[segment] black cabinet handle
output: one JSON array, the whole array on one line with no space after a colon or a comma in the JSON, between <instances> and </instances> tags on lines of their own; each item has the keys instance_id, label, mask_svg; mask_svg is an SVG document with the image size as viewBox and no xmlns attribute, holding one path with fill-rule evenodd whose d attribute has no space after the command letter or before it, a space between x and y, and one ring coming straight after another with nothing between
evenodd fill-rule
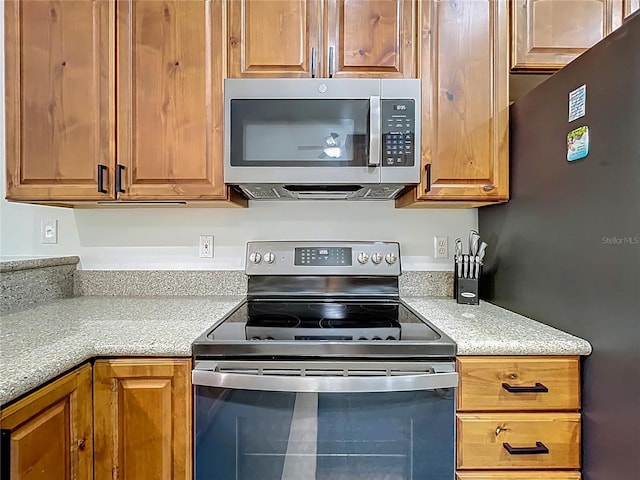
<instances>
[{"instance_id":1,"label":"black cabinet handle","mask_svg":"<svg viewBox=\"0 0 640 480\"><path fill-rule=\"evenodd\" d=\"M548 392L548 388L544 385L540 383L536 382L534 386L514 386L507 383L502 383L502 387L506 390L511 393L544 393Z\"/></svg>"},{"instance_id":2,"label":"black cabinet handle","mask_svg":"<svg viewBox=\"0 0 640 480\"><path fill-rule=\"evenodd\" d=\"M2 458L2 462L0 465L0 480L10 480L11 475L10 454L11 431L3 428L0 432L0 458Z\"/></svg>"},{"instance_id":3,"label":"black cabinet handle","mask_svg":"<svg viewBox=\"0 0 640 480\"><path fill-rule=\"evenodd\" d=\"M311 66L311 74L312 78L316 78L316 48L312 46L311 53L311 60L310 58Z\"/></svg>"},{"instance_id":4,"label":"black cabinet handle","mask_svg":"<svg viewBox=\"0 0 640 480\"><path fill-rule=\"evenodd\" d=\"M99 193L108 193L107 191L104 187L104 174L107 170L108 167L104 165L100 164L98 164L97 187Z\"/></svg>"},{"instance_id":5,"label":"black cabinet handle","mask_svg":"<svg viewBox=\"0 0 640 480\"><path fill-rule=\"evenodd\" d=\"M125 193L125 191L122 187L122 173L126 166L118 164L116 166L115 188L115 189L117 193Z\"/></svg>"},{"instance_id":6,"label":"black cabinet handle","mask_svg":"<svg viewBox=\"0 0 640 480\"><path fill-rule=\"evenodd\" d=\"M549 449L541 442L536 442L536 447L512 447L509 443L505 442L503 446L507 451L511 455L534 454L549 454Z\"/></svg>"},{"instance_id":7,"label":"black cabinet handle","mask_svg":"<svg viewBox=\"0 0 640 480\"><path fill-rule=\"evenodd\" d=\"M425 193L429 192L431 188L431 164L429 163L430 164L426 164L425 168L426 174L426 182Z\"/></svg>"}]
</instances>

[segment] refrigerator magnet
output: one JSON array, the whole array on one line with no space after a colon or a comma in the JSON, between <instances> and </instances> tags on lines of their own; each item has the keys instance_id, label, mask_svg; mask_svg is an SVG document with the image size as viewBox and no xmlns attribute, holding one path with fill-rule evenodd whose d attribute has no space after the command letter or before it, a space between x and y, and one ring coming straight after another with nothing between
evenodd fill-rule
<instances>
[{"instance_id":1,"label":"refrigerator magnet","mask_svg":"<svg viewBox=\"0 0 640 480\"><path fill-rule=\"evenodd\" d=\"M584 116L586 109L586 84L583 85L574 90L569 93L569 112L568 121L571 122L575 120Z\"/></svg>"},{"instance_id":2,"label":"refrigerator magnet","mask_svg":"<svg viewBox=\"0 0 640 480\"><path fill-rule=\"evenodd\" d=\"M567 135L567 161L571 162L577 160L584 158L589 154L589 131L588 126L582 126L571 131Z\"/></svg>"}]
</instances>

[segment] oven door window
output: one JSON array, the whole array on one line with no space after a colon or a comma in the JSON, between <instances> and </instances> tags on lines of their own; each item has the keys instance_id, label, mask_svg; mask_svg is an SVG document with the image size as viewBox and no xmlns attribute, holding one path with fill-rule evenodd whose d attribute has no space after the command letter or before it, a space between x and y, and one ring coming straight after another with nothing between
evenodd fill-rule
<instances>
[{"instance_id":1,"label":"oven door window","mask_svg":"<svg viewBox=\"0 0 640 480\"><path fill-rule=\"evenodd\" d=\"M195 480L360 480L409 480L413 479L450 480L454 477L454 388L400 392L368 393L298 393L227 389L207 386L195 386Z\"/></svg>"},{"instance_id":2,"label":"oven door window","mask_svg":"<svg viewBox=\"0 0 640 480\"><path fill-rule=\"evenodd\" d=\"M326 100L243 99L231 101L231 134L230 165L239 167L248 166L279 167L277 166L326 167L344 166L362 167L367 165L369 138L369 100Z\"/></svg>"}]
</instances>

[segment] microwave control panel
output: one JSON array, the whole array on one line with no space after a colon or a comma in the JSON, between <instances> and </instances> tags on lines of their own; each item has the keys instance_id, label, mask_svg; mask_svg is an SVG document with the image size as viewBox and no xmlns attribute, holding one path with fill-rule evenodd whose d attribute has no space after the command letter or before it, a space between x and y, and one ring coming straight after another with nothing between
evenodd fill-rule
<instances>
[{"instance_id":1,"label":"microwave control panel","mask_svg":"<svg viewBox=\"0 0 640 480\"><path fill-rule=\"evenodd\" d=\"M415 166L415 101L411 99L381 99L382 121L382 135L383 139L382 152L382 164L384 167L407 166Z\"/></svg>"}]
</instances>

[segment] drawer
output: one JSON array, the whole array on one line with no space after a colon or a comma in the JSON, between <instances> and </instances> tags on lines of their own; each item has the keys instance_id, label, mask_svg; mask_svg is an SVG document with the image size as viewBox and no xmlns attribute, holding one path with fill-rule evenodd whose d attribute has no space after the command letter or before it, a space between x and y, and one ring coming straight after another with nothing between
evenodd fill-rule
<instances>
[{"instance_id":1,"label":"drawer","mask_svg":"<svg viewBox=\"0 0 640 480\"><path fill-rule=\"evenodd\" d=\"M518 411L541 410L580 410L580 390L579 357L458 357L457 368L460 378L457 400L457 411Z\"/></svg>"},{"instance_id":2,"label":"drawer","mask_svg":"<svg viewBox=\"0 0 640 480\"><path fill-rule=\"evenodd\" d=\"M457 472L456 480L580 480L581 476L580 472L574 471L569 472L555 471L551 472L537 471L506 472L496 471L483 471L481 472Z\"/></svg>"},{"instance_id":3,"label":"drawer","mask_svg":"<svg viewBox=\"0 0 640 480\"><path fill-rule=\"evenodd\" d=\"M457 414L457 468L470 470L483 469L580 469L580 413L550 412L548 413L493 413L481 414L461 413ZM531 450L535 446L539 447L537 452ZM546 453L541 452L544 448L548 449Z\"/></svg>"}]
</instances>

